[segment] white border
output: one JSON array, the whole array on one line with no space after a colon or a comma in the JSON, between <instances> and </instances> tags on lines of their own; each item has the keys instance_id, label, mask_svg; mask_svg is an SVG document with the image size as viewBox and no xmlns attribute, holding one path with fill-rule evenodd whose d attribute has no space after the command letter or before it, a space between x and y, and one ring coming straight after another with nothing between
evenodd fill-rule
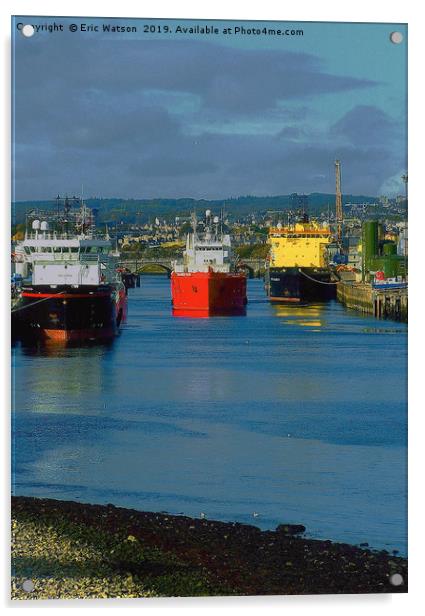
<instances>
[{"instance_id":1,"label":"white border","mask_svg":"<svg viewBox=\"0 0 425 616\"><path fill-rule=\"evenodd\" d=\"M149 4L131 2L126 0L107 5L99 0L75 0L66 4L55 1L4 0L1 6L1 26L4 71L2 105L3 135L7 136L1 150L2 222L3 255L1 268L3 324L9 321L8 291L9 280L10 122L10 15L77 15L102 16L284 20L289 21L317 21L392 22L409 24L409 186L410 220L409 262L410 267L409 364L409 505L410 509L409 546L409 595L360 596L270 597L247 598L177 599L44 602L8 602L9 564L8 560L9 438L8 400L9 378L9 341L5 335L4 351L1 355L1 373L4 394L3 425L4 453L2 457L4 485L1 513L1 535L2 539L1 580L3 603L8 609L27 609L66 608L81 611L96 608L119 610L130 607L162 613L211 612L219 611L228 614L235 609L243 609L247 615L255 614L263 607L273 614L289 613L321 615L351 613L398 615L401 610L416 613L423 602L421 592L425 570L423 489L424 460L420 455L424 445L423 383L422 347L424 323L420 318L421 304L425 283L423 246L425 201L423 185L424 147L423 121L425 96L422 91L425 26L424 12L416 2L356 0L345 1L317 0L289 3L267 0L249 5L241 1L216 0L208 4L185 0L178 2L162 0Z\"/></svg>"}]
</instances>

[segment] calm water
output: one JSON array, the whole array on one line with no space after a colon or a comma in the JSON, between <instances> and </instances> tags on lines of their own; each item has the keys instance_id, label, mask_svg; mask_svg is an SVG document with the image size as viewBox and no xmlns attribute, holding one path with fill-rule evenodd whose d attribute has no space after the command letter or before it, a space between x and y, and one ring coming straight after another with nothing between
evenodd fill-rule
<instances>
[{"instance_id":1,"label":"calm water","mask_svg":"<svg viewBox=\"0 0 425 616\"><path fill-rule=\"evenodd\" d=\"M172 318L167 277L142 277L142 288L130 291L128 322L112 345L58 350L14 348L14 493L122 506L198 516L203 512L211 519L236 520L272 529L281 522L305 523L310 536L370 545L406 553L406 337L406 325L366 318L345 310L337 303L299 308L270 306L265 300L262 280L249 280L249 301L247 317L199 319Z\"/></svg>"}]
</instances>

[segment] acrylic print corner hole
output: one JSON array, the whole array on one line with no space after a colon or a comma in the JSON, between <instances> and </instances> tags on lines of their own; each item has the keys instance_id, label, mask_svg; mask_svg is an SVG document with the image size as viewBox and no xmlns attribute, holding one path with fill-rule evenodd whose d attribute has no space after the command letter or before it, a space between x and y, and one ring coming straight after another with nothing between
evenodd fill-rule
<instances>
[{"instance_id":1,"label":"acrylic print corner hole","mask_svg":"<svg viewBox=\"0 0 425 616\"><path fill-rule=\"evenodd\" d=\"M401 586L404 582L403 577L401 574L395 573L397 574L392 574L390 577L390 583L394 586Z\"/></svg>"},{"instance_id":2,"label":"acrylic print corner hole","mask_svg":"<svg viewBox=\"0 0 425 616\"><path fill-rule=\"evenodd\" d=\"M32 581L27 579L22 583L22 587L25 592L29 593L34 591L34 584Z\"/></svg>"},{"instance_id":3,"label":"acrylic print corner hole","mask_svg":"<svg viewBox=\"0 0 425 616\"><path fill-rule=\"evenodd\" d=\"M402 33L398 31L395 31L390 34L390 39L392 43L396 44L400 44L402 43L404 38Z\"/></svg>"},{"instance_id":4,"label":"acrylic print corner hole","mask_svg":"<svg viewBox=\"0 0 425 616\"><path fill-rule=\"evenodd\" d=\"M12 595L14 600L167 596L404 593L408 590L407 519L407 417L408 199L406 79L407 29L403 24L35 16L13 17L13 166L11 311L13 372L12 507Z\"/></svg>"},{"instance_id":5,"label":"acrylic print corner hole","mask_svg":"<svg viewBox=\"0 0 425 616\"><path fill-rule=\"evenodd\" d=\"M32 37L35 33L35 29L33 25L30 24L26 24L22 26L21 31L21 32L24 37L28 38Z\"/></svg>"}]
</instances>

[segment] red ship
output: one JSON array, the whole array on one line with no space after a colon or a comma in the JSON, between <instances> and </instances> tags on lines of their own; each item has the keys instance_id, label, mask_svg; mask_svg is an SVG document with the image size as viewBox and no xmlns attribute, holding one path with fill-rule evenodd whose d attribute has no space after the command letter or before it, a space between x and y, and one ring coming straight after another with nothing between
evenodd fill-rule
<instances>
[{"instance_id":1,"label":"red ship","mask_svg":"<svg viewBox=\"0 0 425 616\"><path fill-rule=\"evenodd\" d=\"M187 235L186 246L182 262L175 262L171 278L171 286L173 314L178 316L207 317L217 315L245 315L247 300L246 293L246 275L236 271L232 258L230 236L223 233L221 220L216 216L212 218L210 210L206 210L205 223L197 223L196 217L192 215L192 225L193 231ZM199 230L202 225L203 229Z\"/></svg>"}]
</instances>

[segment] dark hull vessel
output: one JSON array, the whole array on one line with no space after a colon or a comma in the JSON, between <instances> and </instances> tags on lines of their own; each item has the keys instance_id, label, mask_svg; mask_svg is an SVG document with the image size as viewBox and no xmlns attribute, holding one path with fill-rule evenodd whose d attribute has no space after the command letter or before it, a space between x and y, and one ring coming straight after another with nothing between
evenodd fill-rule
<instances>
[{"instance_id":1,"label":"dark hull vessel","mask_svg":"<svg viewBox=\"0 0 425 616\"><path fill-rule=\"evenodd\" d=\"M126 320L127 304L125 288L122 283L97 286L88 286L76 288L65 285L53 289L49 286L23 286L20 302L15 307L13 326L16 334L23 338L28 337L57 342L83 342L97 340L107 340L113 338L118 332L119 327Z\"/></svg>"},{"instance_id":2,"label":"dark hull vessel","mask_svg":"<svg viewBox=\"0 0 425 616\"><path fill-rule=\"evenodd\" d=\"M305 268L290 267L286 268L269 268L266 273L266 287L270 302L291 303L295 304L325 301L336 298L336 285L330 270L326 268Z\"/></svg>"},{"instance_id":3,"label":"dark hull vessel","mask_svg":"<svg viewBox=\"0 0 425 616\"><path fill-rule=\"evenodd\" d=\"M17 244L15 253L21 255L20 273L24 281L20 287L12 312L12 335L16 338L65 343L81 343L99 340L105 341L113 338L126 318L127 308L127 285L123 282L122 271L118 271L118 254L108 236L101 236L96 232L93 212L80 199L57 196L56 213L51 210L31 210L27 216L27 226L24 239Z\"/></svg>"}]
</instances>

